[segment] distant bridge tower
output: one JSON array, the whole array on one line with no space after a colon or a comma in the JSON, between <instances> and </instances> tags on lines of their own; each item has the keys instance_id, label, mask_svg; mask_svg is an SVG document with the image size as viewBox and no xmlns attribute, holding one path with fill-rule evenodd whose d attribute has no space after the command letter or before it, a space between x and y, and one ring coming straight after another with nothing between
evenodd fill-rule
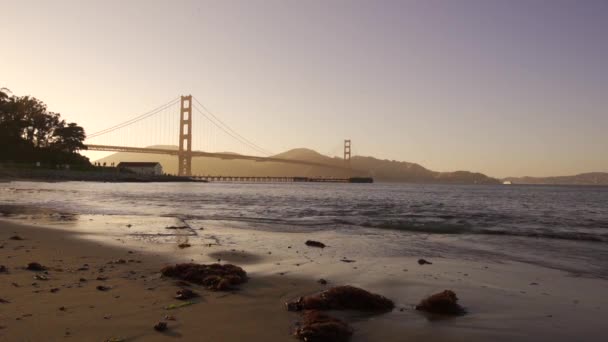
<instances>
[{"instance_id":1,"label":"distant bridge tower","mask_svg":"<svg viewBox=\"0 0 608 342\"><path fill-rule=\"evenodd\" d=\"M344 162L349 166L350 166L351 154L351 140L349 139L345 140L344 141Z\"/></svg>"},{"instance_id":2,"label":"distant bridge tower","mask_svg":"<svg viewBox=\"0 0 608 342\"><path fill-rule=\"evenodd\" d=\"M180 135L178 161L178 176L191 176L192 146L192 95L181 96L180 121Z\"/></svg>"}]
</instances>

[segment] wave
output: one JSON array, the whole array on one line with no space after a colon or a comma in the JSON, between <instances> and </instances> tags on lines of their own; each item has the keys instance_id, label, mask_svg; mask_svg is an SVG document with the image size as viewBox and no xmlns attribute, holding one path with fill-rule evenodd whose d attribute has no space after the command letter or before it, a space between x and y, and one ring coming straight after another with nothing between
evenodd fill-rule
<instances>
[{"instance_id":1,"label":"wave","mask_svg":"<svg viewBox=\"0 0 608 342\"><path fill-rule=\"evenodd\" d=\"M369 228L396 230L415 233L436 234L458 234L491 235L553 239L578 241L601 242L608 242L608 235L593 233L569 231L525 230L514 228L509 229L505 228L475 228L466 223L442 223L398 222L384 222L380 223L367 223L362 226Z\"/></svg>"}]
</instances>

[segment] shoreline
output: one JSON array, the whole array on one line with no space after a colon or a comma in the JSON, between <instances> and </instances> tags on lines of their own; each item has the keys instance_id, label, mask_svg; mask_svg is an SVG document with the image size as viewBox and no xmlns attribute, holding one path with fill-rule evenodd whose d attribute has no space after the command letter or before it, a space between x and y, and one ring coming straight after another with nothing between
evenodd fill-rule
<instances>
[{"instance_id":1,"label":"shoreline","mask_svg":"<svg viewBox=\"0 0 608 342\"><path fill-rule=\"evenodd\" d=\"M152 176L154 175L143 175L123 173L112 171L80 170L69 170L37 168L11 168L0 165L0 182L24 181L45 182L66 182L73 181L118 183L122 182L135 183L151 183L184 182L207 183L203 180L194 179L190 177L166 175Z\"/></svg>"},{"instance_id":2,"label":"shoreline","mask_svg":"<svg viewBox=\"0 0 608 342\"><path fill-rule=\"evenodd\" d=\"M348 313L339 314L356 329L352 341L397 341L422 338L431 341L533 341L544 339L567 341L582 335L586 341L602 341L603 317L607 312L608 302L604 295L608 282L598 279L578 279L557 271L524 264L504 263L481 263L435 258L432 265L418 266L415 258L364 258L351 263L343 262L340 247L332 232L288 233L250 231L234 228L205 227L197 241L187 232L160 237L139 236L136 240L124 232L127 221L104 217L79 228L72 222L19 222L0 220L0 264L9 267L9 274L0 274L0 297L11 302L0 304L0 338L11 340L64 340L67 336L79 340L99 340L121 337L124 341L165 340L176 337L194 341L200 336L219 341L255 340L274 341L298 341L290 334L299 315L285 311L284 303L300 296L320 291L336 285L354 285L386 296L395 302L397 309L384 315L371 317ZM159 271L164 266L178 262L213 262L218 259L244 267L250 279L237 291L226 293L210 292L196 286L192 289L203 295L197 304L168 312L162 308L177 301L172 298L178 288L172 280L161 278ZM437 321L430 320L412 308L423 297L445 289L454 289L469 312L466 316ZM33 260L51 268L48 281L34 281L32 272L21 269ZM168 333L158 333L151 328L168 313L178 320L170 321ZM307 237L330 242L331 246L323 250L301 246ZM119 265L107 264L120 258L136 260ZM99 284L112 287L111 291L101 292L94 289ZM184 241L192 243L191 248L179 249L177 244ZM155 218L147 218L130 229L149 224ZM322 286L315 281L320 278L328 279L330 285ZM106 281L95 280L101 267ZM9 240L15 233L25 239L20 241ZM78 271L84 263L89 264L89 270Z\"/></svg>"}]
</instances>

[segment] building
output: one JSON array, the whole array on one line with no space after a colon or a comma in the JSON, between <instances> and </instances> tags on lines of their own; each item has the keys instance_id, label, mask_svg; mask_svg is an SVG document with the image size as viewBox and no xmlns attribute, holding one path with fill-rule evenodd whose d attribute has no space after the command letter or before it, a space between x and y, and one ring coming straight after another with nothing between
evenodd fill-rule
<instances>
[{"instance_id":1,"label":"building","mask_svg":"<svg viewBox=\"0 0 608 342\"><path fill-rule=\"evenodd\" d=\"M162 175L163 173L162 165L157 162L121 162L116 166L120 171L125 170L141 175Z\"/></svg>"}]
</instances>

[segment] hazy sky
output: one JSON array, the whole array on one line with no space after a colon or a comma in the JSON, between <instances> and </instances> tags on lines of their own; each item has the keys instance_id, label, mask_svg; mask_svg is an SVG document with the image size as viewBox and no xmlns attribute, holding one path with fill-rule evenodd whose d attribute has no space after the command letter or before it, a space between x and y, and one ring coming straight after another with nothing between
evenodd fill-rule
<instances>
[{"instance_id":1,"label":"hazy sky","mask_svg":"<svg viewBox=\"0 0 608 342\"><path fill-rule=\"evenodd\" d=\"M51 109L93 132L145 112L181 94L192 94L241 134L268 150L278 152L297 147L308 147L323 153L338 153L343 138L352 138L355 154L415 162L434 170L447 171L464 169L483 172L492 176L555 175L608 170L608 0L562 0L326 1L30 1L0 0L0 83L18 95L32 94L46 102Z\"/></svg>"}]
</instances>

